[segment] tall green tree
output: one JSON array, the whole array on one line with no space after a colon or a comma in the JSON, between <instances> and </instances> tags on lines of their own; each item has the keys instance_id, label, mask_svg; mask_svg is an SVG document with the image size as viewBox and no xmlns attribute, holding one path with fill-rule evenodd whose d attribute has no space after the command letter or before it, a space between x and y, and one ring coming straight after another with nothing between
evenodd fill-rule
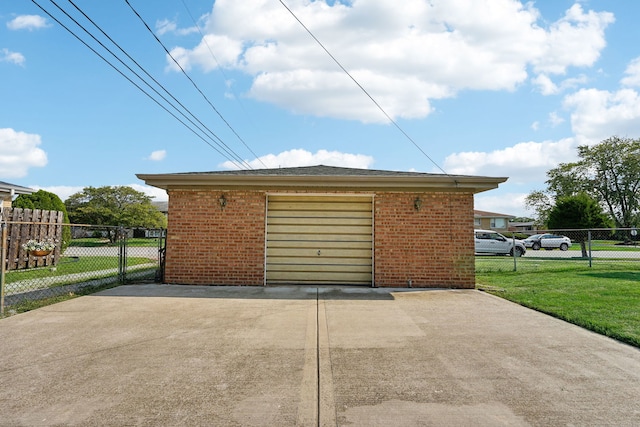
<instances>
[{"instance_id":1,"label":"tall green tree","mask_svg":"<svg viewBox=\"0 0 640 427\"><path fill-rule=\"evenodd\" d=\"M548 220L547 224L550 229L582 229L605 228L610 226L610 221L598 202L583 192L576 195L563 197L559 199L555 205L549 212ZM581 244L582 254L583 258L587 256L586 243L587 235L579 235L577 239Z\"/></svg>"},{"instance_id":2,"label":"tall green tree","mask_svg":"<svg viewBox=\"0 0 640 427\"><path fill-rule=\"evenodd\" d=\"M561 164L557 167L548 171L547 189L542 191L534 191L527 197L526 204L540 214L544 215L548 213L553 200L578 194L584 192L596 200L608 213L618 227L629 227L636 226L640 220L640 139L619 138L614 136L593 146L578 146L578 153L579 161Z\"/></svg>"},{"instance_id":3,"label":"tall green tree","mask_svg":"<svg viewBox=\"0 0 640 427\"><path fill-rule=\"evenodd\" d=\"M56 194L43 190L39 190L31 194L21 194L13 201L12 206L17 208L30 209L50 210L63 212L63 219L64 223L69 223L69 216L65 205L60 198ZM70 227L66 226L62 228L62 235L61 250L64 251L71 241L71 232Z\"/></svg>"},{"instance_id":4,"label":"tall green tree","mask_svg":"<svg viewBox=\"0 0 640 427\"><path fill-rule=\"evenodd\" d=\"M151 197L128 186L104 186L102 187L86 187L81 191L70 196L65 202L71 222L96 225L154 228L166 227L166 218L156 207L151 204Z\"/></svg>"}]
</instances>

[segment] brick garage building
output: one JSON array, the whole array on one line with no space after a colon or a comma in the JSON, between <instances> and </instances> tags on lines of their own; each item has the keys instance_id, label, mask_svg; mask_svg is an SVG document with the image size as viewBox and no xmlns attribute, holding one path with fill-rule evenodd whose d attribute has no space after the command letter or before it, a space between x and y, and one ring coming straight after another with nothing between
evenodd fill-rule
<instances>
[{"instance_id":1,"label":"brick garage building","mask_svg":"<svg viewBox=\"0 0 640 427\"><path fill-rule=\"evenodd\" d=\"M146 184L167 190L169 197L165 279L167 283L208 285L347 284L386 287L434 287L473 288L475 284L473 194L495 188L507 178L463 176L313 166L309 167L217 172L138 175Z\"/></svg>"}]
</instances>

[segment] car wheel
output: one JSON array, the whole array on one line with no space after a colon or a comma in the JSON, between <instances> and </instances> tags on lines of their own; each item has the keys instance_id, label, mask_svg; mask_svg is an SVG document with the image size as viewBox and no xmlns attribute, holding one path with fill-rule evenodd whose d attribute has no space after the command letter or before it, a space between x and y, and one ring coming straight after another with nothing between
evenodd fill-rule
<instances>
[{"instance_id":1,"label":"car wheel","mask_svg":"<svg viewBox=\"0 0 640 427\"><path fill-rule=\"evenodd\" d=\"M532 249L534 250L538 250L542 247L541 246L539 242L534 242L532 245Z\"/></svg>"},{"instance_id":2,"label":"car wheel","mask_svg":"<svg viewBox=\"0 0 640 427\"><path fill-rule=\"evenodd\" d=\"M523 255L523 251L520 247L516 247L515 250L516 251L515 256L517 257L521 257ZM509 255L512 256L513 256L513 250L512 248Z\"/></svg>"},{"instance_id":3,"label":"car wheel","mask_svg":"<svg viewBox=\"0 0 640 427\"><path fill-rule=\"evenodd\" d=\"M560 246L560 250L564 251L568 250L568 244L566 243L562 243Z\"/></svg>"}]
</instances>

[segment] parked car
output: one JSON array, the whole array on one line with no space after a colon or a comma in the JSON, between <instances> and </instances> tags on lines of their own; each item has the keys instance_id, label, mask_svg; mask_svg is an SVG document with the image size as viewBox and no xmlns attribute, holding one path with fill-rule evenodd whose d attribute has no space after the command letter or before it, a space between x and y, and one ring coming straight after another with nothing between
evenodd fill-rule
<instances>
[{"instance_id":1,"label":"parked car","mask_svg":"<svg viewBox=\"0 0 640 427\"><path fill-rule=\"evenodd\" d=\"M479 254L494 254L509 255L513 256L514 239L508 238L499 233L492 230L481 230L478 229L474 230L475 238L475 252ZM526 248L524 244L521 240L515 239L515 256L523 256L526 252Z\"/></svg>"},{"instance_id":2,"label":"parked car","mask_svg":"<svg viewBox=\"0 0 640 427\"><path fill-rule=\"evenodd\" d=\"M525 239L524 242L525 246L530 248L534 250L538 250L542 248L549 250L553 249L558 248L563 251L569 250L567 249L572 245L571 239L565 236L552 234L548 233L540 234L533 235Z\"/></svg>"}]
</instances>

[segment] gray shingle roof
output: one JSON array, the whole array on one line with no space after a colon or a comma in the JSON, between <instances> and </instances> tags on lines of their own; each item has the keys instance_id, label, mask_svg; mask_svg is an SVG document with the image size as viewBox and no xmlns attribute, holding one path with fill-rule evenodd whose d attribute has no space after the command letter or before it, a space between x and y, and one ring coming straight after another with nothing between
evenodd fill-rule
<instances>
[{"instance_id":1,"label":"gray shingle roof","mask_svg":"<svg viewBox=\"0 0 640 427\"><path fill-rule=\"evenodd\" d=\"M175 175L214 175L259 176L382 176L389 177L396 176L401 177L442 176L442 174L434 174L415 172L394 171L338 167L322 165L314 166L277 168L246 170L232 170L204 172L196 172L180 173Z\"/></svg>"}]
</instances>

